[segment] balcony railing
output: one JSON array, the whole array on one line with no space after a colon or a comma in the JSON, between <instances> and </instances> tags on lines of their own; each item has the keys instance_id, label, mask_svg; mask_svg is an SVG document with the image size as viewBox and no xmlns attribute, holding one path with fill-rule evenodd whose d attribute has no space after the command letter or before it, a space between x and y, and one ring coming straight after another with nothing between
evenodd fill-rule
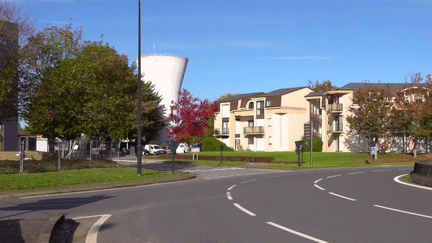
<instances>
[{"instance_id":1,"label":"balcony railing","mask_svg":"<svg viewBox=\"0 0 432 243\"><path fill-rule=\"evenodd\" d=\"M218 128L214 129L214 135L217 136L229 136L229 128L223 128L221 129Z\"/></svg>"},{"instance_id":2,"label":"balcony railing","mask_svg":"<svg viewBox=\"0 0 432 243\"><path fill-rule=\"evenodd\" d=\"M343 104L329 104L328 109L329 112L342 112L343 110Z\"/></svg>"},{"instance_id":3,"label":"balcony railing","mask_svg":"<svg viewBox=\"0 0 432 243\"><path fill-rule=\"evenodd\" d=\"M244 130L244 134L247 135L258 135L263 134L265 133L265 129L264 128L266 127L260 126L256 126L252 127L245 127Z\"/></svg>"},{"instance_id":4,"label":"balcony railing","mask_svg":"<svg viewBox=\"0 0 432 243\"><path fill-rule=\"evenodd\" d=\"M342 133L343 131L343 124L333 124L330 128L328 132L329 133Z\"/></svg>"}]
</instances>

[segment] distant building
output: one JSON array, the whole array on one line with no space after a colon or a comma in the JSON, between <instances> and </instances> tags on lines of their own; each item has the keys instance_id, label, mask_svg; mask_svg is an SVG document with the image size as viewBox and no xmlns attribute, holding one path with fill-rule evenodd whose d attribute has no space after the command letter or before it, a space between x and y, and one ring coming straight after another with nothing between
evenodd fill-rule
<instances>
[{"instance_id":1,"label":"distant building","mask_svg":"<svg viewBox=\"0 0 432 243\"><path fill-rule=\"evenodd\" d=\"M18 99L17 92L18 84L18 80L17 80L11 84L11 88L16 92L12 92L6 99L6 103L0 104L2 111L0 115L0 124L2 127L2 133L1 135L3 147L3 151L19 151L18 130L18 112L17 107ZM18 43L18 27L16 24L9 22L0 20L0 70L7 68L7 64L5 60L7 54L17 47Z\"/></svg>"}]
</instances>

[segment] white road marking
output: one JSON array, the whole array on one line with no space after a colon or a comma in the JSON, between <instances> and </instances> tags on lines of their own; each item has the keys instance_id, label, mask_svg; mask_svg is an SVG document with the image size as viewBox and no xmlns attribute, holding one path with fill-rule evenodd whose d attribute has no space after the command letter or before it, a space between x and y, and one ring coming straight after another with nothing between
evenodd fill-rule
<instances>
[{"instance_id":1,"label":"white road marking","mask_svg":"<svg viewBox=\"0 0 432 243\"><path fill-rule=\"evenodd\" d=\"M242 184L255 181L258 179L254 179L250 180L241 182L241 184Z\"/></svg>"},{"instance_id":2,"label":"white road marking","mask_svg":"<svg viewBox=\"0 0 432 243\"><path fill-rule=\"evenodd\" d=\"M96 217L100 217L100 219L95 222L89 230L85 240L85 243L97 243L97 237L98 231L102 225L111 215L109 214L104 214L106 215L102 215L86 216L73 218L74 220L79 219L83 219Z\"/></svg>"},{"instance_id":3,"label":"white road marking","mask_svg":"<svg viewBox=\"0 0 432 243\"><path fill-rule=\"evenodd\" d=\"M230 192L227 192L227 196L228 200L233 200L233 198L231 196Z\"/></svg>"},{"instance_id":4,"label":"white road marking","mask_svg":"<svg viewBox=\"0 0 432 243\"><path fill-rule=\"evenodd\" d=\"M268 224L275 227L285 231L291 233L309 240L314 241L320 243L329 243L325 241L324 241L308 235L302 233L285 227L272 222L267 222L267 224Z\"/></svg>"},{"instance_id":5,"label":"white road marking","mask_svg":"<svg viewBox=\"0 0 432 243\"><path fill-rule=\"evenodd\" d=\"M239 174L234 175L222 176L215 177L201 178L204 179L208 180L213 179L217 179L230 177L243 176L253 175L257 175L259 173L251 173L249 174L243 174L237 175Z\"/></svg>"},{"instance_id":6,"label":"white road marking","mask_svg":"<svg viewBox=\"0 0 432 243\"><path fill-rule=\"evenodd\" d=\"M314 184L314 186L321 190L325 191L325 189L321 187L316 184Z\"/></svg>"},{"instance_id":7,"label":"white road marking","mask_svg":"<svg viewBox=\"0 0 432 243\"><path fill-rule=\"evenodd\" d=\"M238 204L237 203L233 203L233 205L237 207L237 208L241 210L247 214L251 216L255 216L257 215L244 208Z\"/></svg>"},{"instance_id":8,"label":"white road marking","mask_svg":"<svg viewBox=\"0 0 432 243\"><path fill-rule=\"evenodd\" d=\"M348 173L348 175L352 175L366 173L364 172L351 172L353 173Z\"/></svg>"},{"instance_id":9,"label":"white road marking","mask_svg":"<svg viewBox=\"0 0 432 243\"><path fill-rule=\"evenodd\" d=\"M373 171L370 172L383 172L392 171L390 170L375 170Z\"/></svg>"},{"instance_id":10,"label":"white road marking","mask_svg":"<svg viewBox=\"0 0 432 243\"><path fill-rule=\"evenodd\" d=\"M401 181L400 182L400 178L407 175L408 174L404 174L399 176L398 176L394 178L394 181L398 183L410 186L419 188L428 190L432 190L432 188L430 187L423 186L414 184L408 183Z\"/></svg>"},{"instance_id":11,"label":"white road marking","mask_svg":"<svg viewBox=\"0 0 432 243\"><path fill-rule=\"evenodd\" d=\"M231 186L229 189L228 187L228 191L232 190L236 185Z\"/></svg>"},{"instance_id":12,"label":"white road marking","mask_svg":"<svg viewBox=\"0 0 432 243\"><path fill-rule=\"evenodd\" d=\"M322 180L322 178L317 180L313 183L315 184Z\"/></svg>"},{"instance_id":13,"label":"white road marking","mask_svg":"<svg viewBox=\"0 0 432 243\"><path fill-rule=\"evenodd\" d=\"M332 192L329 192L329 194L339 197L343 199L349 200L352 201L356 201L358 200L354 199L340 195Z\"/></svg>"},{"instance_id":14,"label":"white road marking","mask_svg":"<svg viewBox=\"0 0 432 243\"><path fill-rule=\"evenodd\" d=\"M372 206L388 210L402 213L411 215L421 217L432 219L432 216L420 214L407 211L405 211L401 210L388 207L378 205L374 205Z\"/></svg>"},{"instance_id":15,"label":"white road marking","mask_svg":"<svg viewBox=\"0 0 432 243\"><path fill-rule=\"evenodd\" d=\"M325 177L328 178L332 178L342 176L339 174L337 175L336 175Z\"/></svg>"}]
</instances>

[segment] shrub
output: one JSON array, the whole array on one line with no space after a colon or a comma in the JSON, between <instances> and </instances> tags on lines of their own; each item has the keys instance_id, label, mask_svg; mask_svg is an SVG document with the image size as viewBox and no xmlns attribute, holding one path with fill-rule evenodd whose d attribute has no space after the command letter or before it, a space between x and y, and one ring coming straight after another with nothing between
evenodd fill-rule
<instances>
[{"instance_id":1,"label":"shrub","mask_svg":"<svg viewBox=\"0 0 432 243\"><path fill-rule=\"evenodd\" d=\"M312 142L313 144L313 152L322 152L322 148L323 144L322 139L319 137L314 137ZM310 151L310 141L304 137L302 137L303 144L304 150L305 151Z\"/></svg>"},{"instance_id":2,"label":"shrub","mask_svg":"<svg viewBox=\"0 0 432 243\"><path fill-rule=\"evenodd\" d=\"M222 142L213 137L209 137L207 138L203 138L202 141L202 147L203 151L220 151L220 146L223 145L224 147L224 151L233 151L233 149L227 146Z\"/></svg>"}]
</instances>

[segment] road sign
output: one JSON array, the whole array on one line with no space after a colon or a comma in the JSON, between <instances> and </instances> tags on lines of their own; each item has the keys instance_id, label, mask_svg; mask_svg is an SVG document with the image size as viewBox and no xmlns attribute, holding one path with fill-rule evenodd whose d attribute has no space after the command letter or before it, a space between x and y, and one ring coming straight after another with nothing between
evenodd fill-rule
<instances>
[{"instance_id":1,"label":"road sign","mask_svg":"<svg viewBox=\"0 0 432 243\"><path fill-rule=\"evenodd\" d=\"M376 152L376 148L375 147L371 147L371 155L374 156Z\"/></svg>"}]
</instances>

